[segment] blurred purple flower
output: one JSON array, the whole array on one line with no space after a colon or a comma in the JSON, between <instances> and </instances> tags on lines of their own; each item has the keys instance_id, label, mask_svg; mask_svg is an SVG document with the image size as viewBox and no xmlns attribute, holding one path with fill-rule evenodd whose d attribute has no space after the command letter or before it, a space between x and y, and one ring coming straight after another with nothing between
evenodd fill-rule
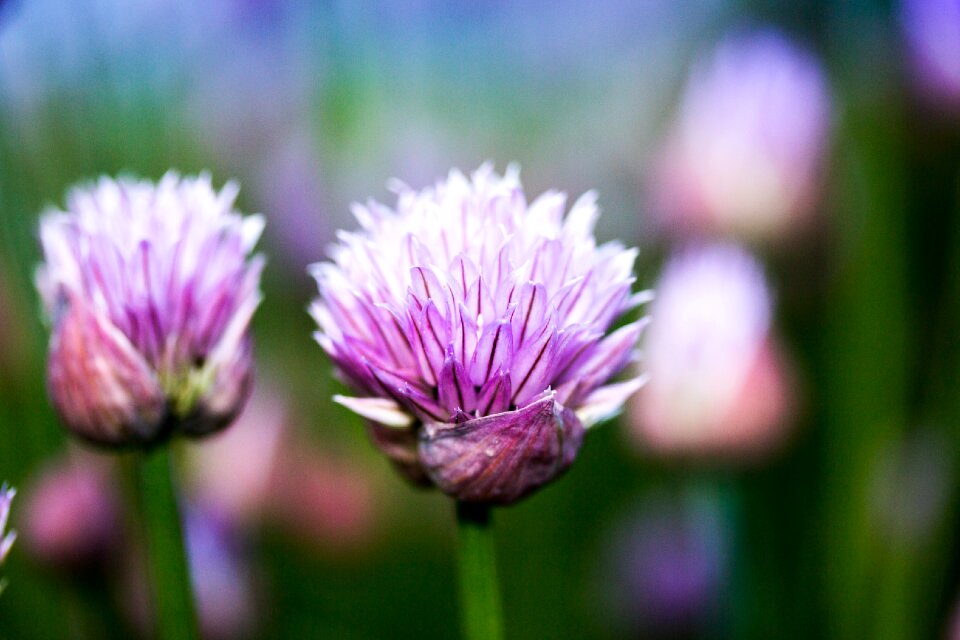
<instances>
[{"instance_id":1,"label":"blurred purple flower","mask_svg":"<svg viewBox=\"0 0 960 640\"><path fill-rule=\"evenodd\" d=\"M939 106L945 106L952 110L960 109L960 0L902 0L900 19L910 51L915 80L920 89Z\"/></svg>"},{"instance_id":2,"label":"blurred purple flower","mask_svg":"<svg viewBox=\"0 0 960 640\"><path fill-rule=\"evenodd\" d=\"M673 231L722 233L752 240L781 238L803 221L816 199L820 169L828 139L831 105L826 79L818 61L776 32L768 30L728 39L721 43L711 57L696 64L690 76L680 109L654 176L655 205L665 225Z\"/></svg>"},{"instance_id":3,"label":"blurred purple flower","mask_svg":"<svg viewBox=\"0 0 960 640\"><path fill-rule=\"evenodd\" d=\"M261 216L241 217L233 208L238 186L229 182L219 193L213 190L208 175L187 179L170 172L158 183L102 178L97 184L73 189L68 196L68 212L51 211L42 218L40 233L45 260L37 272L37 282L52 329L47 379L53 403L69 429L86 440L109 445L150 445L176 432L195 436L215 431L229 424L244 404L252 379L252 345L248 327L261 298L258 281L264 260L259 255L247 259L264 227Z\"/></svg>"},{"instance_id":4,"label":"blurred purple flower","mask_svg":"<svg viewBox=\"0 0 960 640\"><path fill-rule=\"evenodd\" d=\"M602 601L611 621L629 635L647 637L686 637L704 629L718 614L725 575L726 555L725 531L717 504L705 496L691 495L679 500L659 495L641 502L635 513L618 525L605 541L606 557L601 569Z\"/></svg>"},{"instance_id":5,"label":"blurred purple flower","mask_svg":"<svg viewBox=\"0 0 960 640\"><path fill-rule=\"evenodd\" d=\"M23 539L30 554L48 566L65 571L82 571L96 567L106 560L110 560L121 534L121 502L109 470L90 458L79 455L74 458L45 470L25 493Z\"/></svg>"},{"instance_id":6,"label":"blurred purple flower","mask_svg":"<svg viewBox=\"0 0 960 640\"><path fill-rule=\"evenodd\" d=\"M456 170L434 187L417 192L400 183L393 185L399 199L395 210L375 202L353 208L362 230L342 233L329 261L312 267L321 295L310 310L321 328L316 338L360 397L336 397L340 403L369 420L373 440L410 479L434 485L459 500L511 504L557 477L571 465L581 445L584 428L618 411L624 400L643 384L640 378L607 386L608 380L629 362L645 321L636 321L606 335L613 321L648 298L648 293L630 295L635 252L615 243L596 246L592 231L598 213L593 192L582 195L565 217L565 195L550 191L528 205L514 167L501 178L486 164L468 178Z\"/></svg>"},{"instance_id":7,"label":"blurred purple flower","mask_svg":"<svg viewBox=\"0 0 960 640\"><path fill-rule=\"evenodd\" d=\"M633 424L638 438L646 446L660 452L694 454L765 452L781 434L788 403L784 367L771 343L771 297L759 262L742 250L729 244L690 248L669 261L657 285L657 297L651 310L653 321L643 349L650 382L633 403Z\"/></svg>"},{"instance_id":8,"label":"blurred purple flower","mask_svg":"<svg viewBox=\"0 0 960 640\"><path fill-rule=\"evenodd\" d=\"M252 637L255 633L256 607L253 580L241 542L227 520L221 518L212 510L194 504L186 512L185 534L193 587L197 601L198 614L205 639L235 639Z\"/></svg>"}]
</instances>

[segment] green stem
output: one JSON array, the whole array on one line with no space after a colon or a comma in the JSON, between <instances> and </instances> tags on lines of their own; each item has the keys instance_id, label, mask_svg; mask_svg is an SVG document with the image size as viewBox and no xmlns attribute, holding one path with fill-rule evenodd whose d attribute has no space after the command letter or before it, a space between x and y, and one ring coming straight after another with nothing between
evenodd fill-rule
<instances>
[{"instance_id":1,"label":"green stem","mask_svg":"<svg viewBox=\"0 0 960 640\"><path fill-rule=\"evenodd\" d=\"M139 461L139 484L141 508L146 546L148 572L152 586L158 637L162 640L196 640L198 636L193 596L176 494L173 482L169 447L162 446L145 453Z\"/></svg>"},{"instance_id":2,"label":"green stem","mask_svg":"<svg viewBox=\"0 0 960 640\"><path fill-rule=\"evenodd\" d=\"M465 640L499 640L503 637L499 594L496 573L495 551L490 507L486 505L458 502L456 506L459 540L459 565L461 613Z\"/></svg>"}]
</instances>

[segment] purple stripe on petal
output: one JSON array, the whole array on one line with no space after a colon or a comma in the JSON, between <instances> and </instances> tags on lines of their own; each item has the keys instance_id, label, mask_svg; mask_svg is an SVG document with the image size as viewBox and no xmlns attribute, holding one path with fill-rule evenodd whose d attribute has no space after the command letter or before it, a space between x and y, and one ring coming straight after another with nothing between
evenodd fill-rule
<instances>
[{"instance_id":1,"label":"purple stripe on petal","mask_svg":"<svg viewBox=\"0 0 960 640\"><path fill-rule=\"evenodd\" d=\"M484 384L480 391L477 403L477 412L479 417L507 411L510 407L512 392L511 379L509 374L499 370Z\"/></svg>"},{"instance_id":2,"label":"purple stripe on petal","mask_svg":"<svg viewBox=\"0 0 960 640\"><path fill-rule=\"evenodd\" d=\"M513 314L512 323L515 349L521 348L530 337L540 329L543 324L547 310L547 293L544 285L527 282L521 287L519 296L518 305Z\"/></svg>"},{"instance_id":3,"label":"purple stripe on petal","mask_svg":"<svg viewBox=\"0 0 960 640\"><path fill-rule=\"evenodd\" d=\"M525 346L515 353L511 375L515 385L514 389L513 402L516 406L523 406L526 402L546 389L554 369L557 338L553 322L552 321L542 327L538 335L533 337Z\"/></svg>"},{"instance_id":4,"label":"purple stripe on petal","mask_svg":"<svg viewBox=\"0 0 960 640\"><path fill-rule=\"evenodd\" d=\"M451 413L458 410L468 413L475 410L477 399L477 394L464 366L458 361L452 357L448 357L440 375L439 386L439 403Z\"/></svg>"},{"instance_id":5,"label":"purple stripe on petal","mask_svg":"<svg viewBox=\"0 0 960 640\"><path fill-rule=\"evenodd\" d=\"M471 377L475 384L481 385L499 370L510 370L512 362L513 350L513 341L511 323L502 321L485 328L473 357L470 371Z\"/></svg>"}]
</instances>

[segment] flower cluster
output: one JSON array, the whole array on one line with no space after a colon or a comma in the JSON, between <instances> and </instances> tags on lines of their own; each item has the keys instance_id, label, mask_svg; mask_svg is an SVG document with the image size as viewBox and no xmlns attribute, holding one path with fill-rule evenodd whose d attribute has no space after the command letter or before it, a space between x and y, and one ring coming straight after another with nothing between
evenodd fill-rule
<instances>
[{"instance_id":1,"label":"flower cluster","mask_svg":"<svg viewBox=\"0 0 960 640\"><path fill-rule=\"evenodd\" d=\"M597 246L592 233L598 213L593 192L583 195L566 214L566 196L550 191L528 204L514 167L501 177L485 164L468 178L456 170L433 188L415 191L400 183L393 186L398 198L395 210L375 202L353 208L361 230L341 233L328 261L313 266L321 297L310 308L320 328L316 338L360 397L338 397L340 403L369 420L372 439L410 479L429 484L462 501L513 503L556 477L571 465L581 445L584 428L618 411L624 400L643 384L641 379L607 384L631 359L644 319L609 332L616 319L648 298L648 293L631 294L636 251L612 242Z\"/></svg>"},{"instance_id":2,"label":"flower cluster","mask_svg":"<svg viewBox=\"0 0 960 640\"><path fill-rule=\"evenodd\" d=\"M150 445L176 432L201 436L227 425L242 407L251 383L252 359L249 323L260 301L259 281L263 257L248 258L265 224L260 216L241 217L232 207L238 190L233 182L215 192L207 175L188 179L169 172L159 183L103 178L96 184L76 188L69 193L67 211L49 211L42 219L40 233L45 261L38 270L37 282L53 332L49 353L48 380L50 395L65 424L76 434L96 443Z\"/></svg>"}]
</instances>

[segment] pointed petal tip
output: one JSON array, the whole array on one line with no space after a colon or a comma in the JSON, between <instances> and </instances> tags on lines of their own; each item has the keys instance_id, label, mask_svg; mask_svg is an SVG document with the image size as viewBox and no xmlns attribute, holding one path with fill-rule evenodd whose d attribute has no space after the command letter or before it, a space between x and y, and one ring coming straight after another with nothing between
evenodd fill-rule
<instances>
[{"instance_id":1,"label":"pointed petal tip","mask_svg":"<svg viewBox=\"0 0 960 640\"><path fill-rule=\"evenodd\" d=\"M412 416L406 412L395 402L389 399L373 397L369 398L361 398L339 395L333 395L333 401L362 417L391 428L404 429L412 426L414 420Z\"/></svg>"}]
</instances>

